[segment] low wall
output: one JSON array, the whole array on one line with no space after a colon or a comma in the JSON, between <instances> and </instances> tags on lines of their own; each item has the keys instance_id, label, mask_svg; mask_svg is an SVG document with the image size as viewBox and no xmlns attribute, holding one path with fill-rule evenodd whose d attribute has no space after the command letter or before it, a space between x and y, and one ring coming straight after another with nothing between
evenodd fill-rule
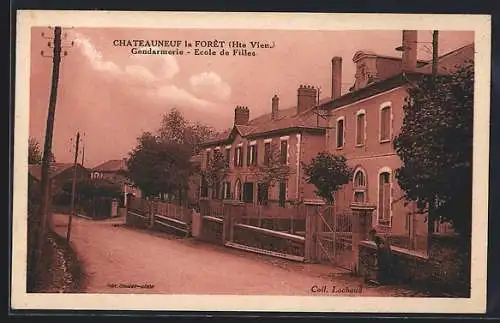
<instances>
[{"instance_id":1,"label":"low wall","mask_svg":"<svg viewBox=\"0 0 500 323\"><path fill-rule=\"evenodd\" d=\"M234 227L233 238L232 242L254 248L256 248L274 252L285 255L290 255L305 258L305 239L302 237L261 228L249 226L248 225L236 224Z\"/></svg>"},{"instance_id":2,"label":"low wall","mask_svg":"<svg viewBox=\"0 0 500 323\"><path fill-rule=\"evenodd\" d=\"M408 284L417 289L421 289L436 295L452 295L462 297L470 297L470 249L456 236L433 235L431 238L431 248L428 255L403 249L396 247L392 247L391 270L390 276L393 284ZM359 246L359 274L365 277L366 280L377 280L376 245L372 242L362 241Z\"/></svg>"},{"instance_id":3,"label":"low wall","mask_svg":"<svg viewBox=\"0 0 500 323\"><path fill-rule=\"evenodd\" d=\"M202 221L201 234L200 239L207 242L218 244L223 244L222 233L223 235L223 219L206 216L201 217Z\"/></svg>"},{"instance_id":4,"label":"low wall","mask_svg":"<svg viewBox=\"0 0 500 323\"><path fill-rule=\"evenodd\" d=\"M134 210L127 210L126 223L128 225L141 228L147 228L149 221L148 219L138 212Z\"/></svg>"}]
</instances>

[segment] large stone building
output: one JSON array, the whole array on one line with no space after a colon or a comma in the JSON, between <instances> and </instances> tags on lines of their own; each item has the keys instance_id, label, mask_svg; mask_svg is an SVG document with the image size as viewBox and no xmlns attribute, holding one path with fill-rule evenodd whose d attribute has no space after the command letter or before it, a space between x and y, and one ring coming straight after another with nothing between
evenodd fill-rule
<instances>
[{"instance_id":1,"label":"large stone building","mask_svg":"<svg viewBox=\"0 0 500 323\"><path fill-rule=\"evenodd\" d=\"M297 105L291 108L280 109L277 94L271 100L269 113L250 120L250 111L249 107L237 106L234 111L234 124L231 130L227 131L203 144L204 151L201 168L206 169L210 159L217 150L224 154L228 169L221 185L213 185L209 189L206 185L201 188L201 198L224 199L234 199L249 203L257 203L261 202L276 203L284 207L293 202L308 199L317 199L313 186L306 183L303 174L303 162L307 163L320 151L325 147L325 130L326 120L319 117L315 111L315 106L318 102L317 90L311 86L301 85L297 91ZM272 158L279 155L278 162L288 169L286 179L274 181L268 189L262 183L262 167L278 160Z\"/></svg>"},{"instance_id":2,"label":"large stone building","mask_svg":"<svg viewBox=\"0 0 500 323\"><path fill-rule=\"evenodd\" d=\"M404 100L408 96L407 89L416 80L424 74L431 74L431 63L417 60L417 31L403 31L402 58L392 58L377 55L373 52L361 51L355 53L353 59L356 69L354 84L350 92L341 95L338 85L342 76L342 59L337 57L332 60L332 95L330 100L319 105L319 109L328 111L329 129L326 134L326 147L329 152L343 155L347 158L349 165L355 169L353 180L339 191L336 197L336 209L341 212L350 209L353 203L373 205L375 208L372 221L377 230L394 234L427 233L427 225L423 216L413 217L414 204L405 201L403 192L398 185L394 172L403 164L393 147L393 140L399 132L404 118ZM438 58L438 74L449 73L468 60L473 59L474 47L472 43ZM441 225L438 229L446 229L447 225Z\"/></svg>"}]
</instances>

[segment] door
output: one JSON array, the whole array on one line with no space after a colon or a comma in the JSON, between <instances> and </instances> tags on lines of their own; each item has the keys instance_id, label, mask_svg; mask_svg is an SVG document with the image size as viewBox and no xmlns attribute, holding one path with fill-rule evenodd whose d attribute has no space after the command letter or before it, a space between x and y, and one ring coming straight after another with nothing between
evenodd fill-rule
<instances>
[{"instance_id":1,"label":"door","mask_svg":"<svg viewBox=\"0 0 500 323\"><path fill-rule=\"evenodd\" d=\"M246 203L253 203L254 189L254 183L250 182L245 182L243 188L243 201Z\"/></svg>"}]
</instances>

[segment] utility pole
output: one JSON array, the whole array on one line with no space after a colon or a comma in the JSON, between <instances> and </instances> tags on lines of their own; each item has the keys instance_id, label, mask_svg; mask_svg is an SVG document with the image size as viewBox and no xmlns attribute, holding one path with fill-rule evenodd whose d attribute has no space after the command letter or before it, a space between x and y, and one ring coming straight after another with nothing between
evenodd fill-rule
<instances>
[{"instance_id":1,"label":"utility pole","mask_svg":"<svg viewBox=\"0 0 500 323\"><path fill-rule=\"evenodd\" d=\"M39 230L37 236L37 248L35 262L37 271L42 270L41 266L42 250L46 240L48 216L50 204L50 188L51 182L49 176L50 161L52 153L52 144L53 130L57 97L59 75L59 71L61 56L61 27L58 26L54 28L53 53L53 64L51 86L47 119L46 124L46 129L43 154L41 170L41 200L38 217L39 223Z\"/></svg>"},{"instance_id":2,"label":"utility pole","mask_svg":"<svg viewBox=\"0 0 500 323\"><path fill-rule=\"evenodd\" d=\"M439 34L437 30L434 30L432 36L432 91L436 91L436 81L438 66L438 38ZM428 228L427 245L428 255L430 252L432 241L432 235L434 232L434 219L435 199L433 199L429 206L428 211Z\"/></svg>"},{"instance_id":3,"label":"utility pole","mask_svg":"<svg viewBox=\"0 0 500 323\"><path fill-rule=\"evenodd\" d=\"M82 156L81 163L82 167L84 167L84 163L85 151L85 143L83 139L82 142Z\"/></svg>"},{"instance_id":4,"label":"utility pole","mask_svg":"<svg viewBox=\"0 0 500 323\"><path fill-rule=\"evenodd\" d=\"M74 158L73 171L72 187L71 204L71 212L69 216L68 226L67 231L67 236L66 238L68 243L70 240L72 218L75 213L75 195L76 187L77 167L77 163L79 147L80 135L79 131L77 134L76 141L75 154Z\"/></svg>"},{"instance_id":5,"label":"utility pole","mask_svg":"<svg viewBox=\"0 0 500 323\"><path fill-rule=\"evenodd\" d=\"M432 36L432 73L433 77L436 77L438 68L438 40L439 34L437 30L434 30Z\"/></svg>"}]
</instances>

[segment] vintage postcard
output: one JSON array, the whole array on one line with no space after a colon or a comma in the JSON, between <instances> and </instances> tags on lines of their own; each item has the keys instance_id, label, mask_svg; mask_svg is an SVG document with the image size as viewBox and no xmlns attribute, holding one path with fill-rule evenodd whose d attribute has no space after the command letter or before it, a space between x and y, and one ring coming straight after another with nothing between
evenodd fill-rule
<instances>
[{"instance_id":1,"label":"vintage postcard","mask_svg":"<svg viewBox=\"0 0 500 323\"><path fill-rule=\"evenodd\" d=\"M12 309L62 309L326 312L483 313L486 307L486 280L490 82L490 16L473 15L245 13L57 11L18 11L16 42L14 205L13 212Z\"/></svg>"}]
</instances>

